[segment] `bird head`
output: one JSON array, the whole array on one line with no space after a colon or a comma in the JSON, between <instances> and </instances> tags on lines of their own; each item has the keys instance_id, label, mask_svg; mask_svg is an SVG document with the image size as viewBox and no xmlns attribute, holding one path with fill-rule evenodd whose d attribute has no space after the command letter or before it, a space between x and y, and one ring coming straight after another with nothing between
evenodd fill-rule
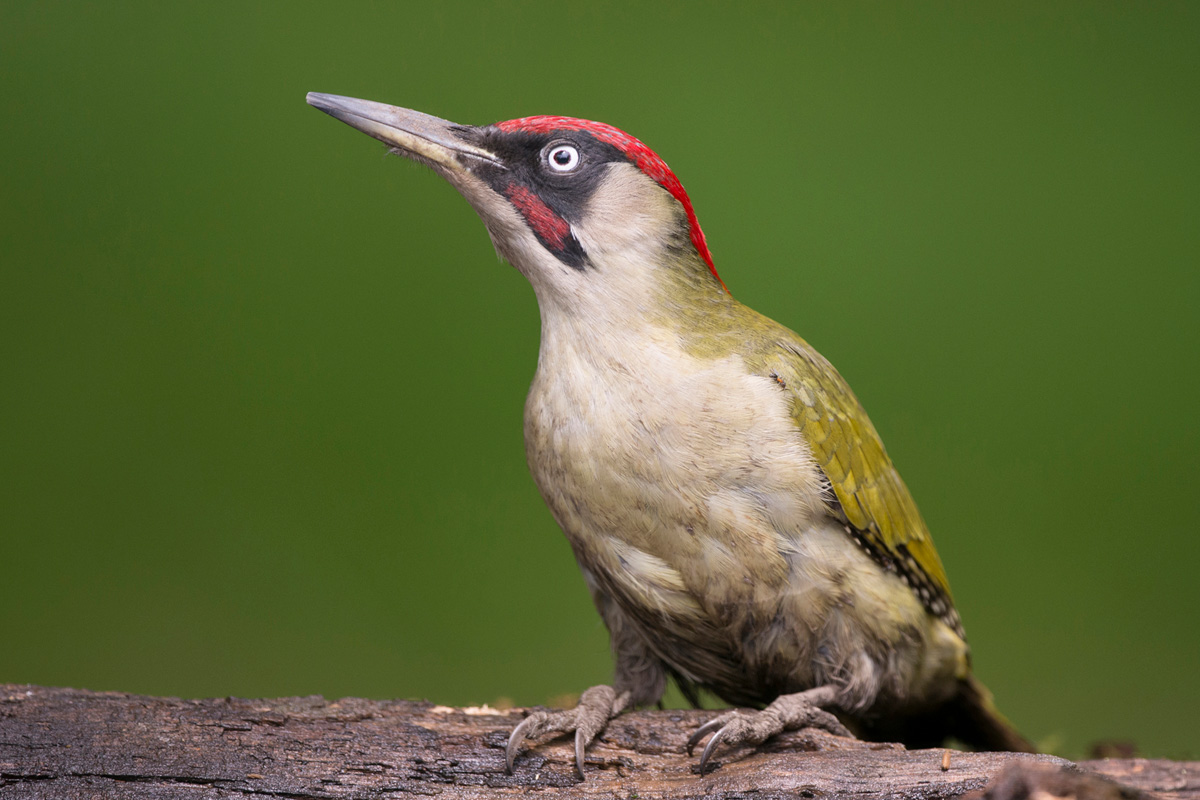
<instances>
[{"instance_id":1,"label":"bird head","mask_svg":"<svg viewBox=\"0 0 1200 800\"><path fill-rule=\"evenodd\" d=\"M608 124L560 116L533 116L478 127L458 124L412 110L341 96L310 93L306 102L386 144L391 151L431 167L463 195L483 220L498 253L524 274L533 285L544 313L548 304L571 310L583 305L635 309L670 285L672 293L726 294L688 196L668 165L641 141Z\"/></svg>"}]
</instances>

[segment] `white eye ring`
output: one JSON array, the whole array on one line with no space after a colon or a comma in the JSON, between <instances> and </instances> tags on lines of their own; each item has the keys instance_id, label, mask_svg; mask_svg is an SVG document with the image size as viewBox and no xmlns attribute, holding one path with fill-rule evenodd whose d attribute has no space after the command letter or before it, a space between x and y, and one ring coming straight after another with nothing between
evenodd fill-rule
<instances>
[{"instance_id":1,"label":"white eye ring","mask_svg":"<svg viewBox=\"0 0 1200 800\"><path fill-rule=\"evenodd\" d=\"M552 171L560 173L570 172L577 168L580 162L580 155L578 149L569 144L560 144L551 148L547 154L546 161Z\"/></svg>"}]
</instances>

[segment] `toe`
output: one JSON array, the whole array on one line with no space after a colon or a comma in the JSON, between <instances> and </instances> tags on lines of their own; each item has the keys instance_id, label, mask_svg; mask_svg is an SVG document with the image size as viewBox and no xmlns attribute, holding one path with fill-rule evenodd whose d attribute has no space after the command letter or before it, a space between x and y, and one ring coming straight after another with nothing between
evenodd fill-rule
<instances>
[{"instance_id":1,"label":"toe","mask_svg":"<svg viewBox=\"0 0 1200 800\"><path fill-rule=\"evenodd\" d=\"M811 714L805 723L805 726L819 728L835 735L841 736L849 738L854 738L853 733L843 725L839 719L833 714L823 709L814 708Z\"/></svg>"},{"instance_id":2,"label":"toe","mask_svg":"<svg viewBox=\"0 0 1200 800\"><path fill-rule=\"evenodd\" d=\"M548 733L575 733L575 763L582 776L586 748L606 726L609 720L628 704L628 693L617 694L610 686L597 686L585 691L575 709L551 712L541 711L532 713L515 728L510 735L506 747L506 761L508 772L512 773L516 757L520 754L526 741L536 739Z\"/></svg>"},{"instance_id":3,"label":"toe","mask_svg":"<svg viewBox=\"0 0 1200 800\"><path fill-rule=\"evenodd\" d=\"M778 716L768 711L746 712L732 711L721 715L709 721L696 730L689 739L687 745L688 754L691 755L696 745L708 734L712 735L703 750L700 758L699 771L701 775L705 774L712 756L720 744L735 745L742 744L757 745L784 729Z\"/></svg>"}]
</instances>

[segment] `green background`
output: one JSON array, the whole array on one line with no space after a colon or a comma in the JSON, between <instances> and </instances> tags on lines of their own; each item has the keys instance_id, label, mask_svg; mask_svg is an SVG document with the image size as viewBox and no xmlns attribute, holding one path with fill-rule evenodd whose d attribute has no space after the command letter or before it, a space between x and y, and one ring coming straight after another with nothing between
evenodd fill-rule
<instances>
[{"instance_id":1,"label":"green background","mask_svg":"<svg viewBox=\"0 0 1200 800\"><path fill-rule=\"evenodd\" d=\"M497 262L484 229L466 203L436 177L303 103L308 90L380 100L476 124L541 112L600 119L635 133L664 156L687 185L726 283L739 299L795 328L839 367L869 410L932 528L973 643L977 671L1024 733L1071 756L1101 738L1133 739L1148 755L1200 757L1197 355L1200 350L1200 4L650 4L8 3L0 9L0 680L189 696L308 694L425 697L445 703L542 702L611 677L607 639L564 540L540 501L523 462L522 409L540 333L533 293L516 271Z\"/></svg>"}]
</instances>

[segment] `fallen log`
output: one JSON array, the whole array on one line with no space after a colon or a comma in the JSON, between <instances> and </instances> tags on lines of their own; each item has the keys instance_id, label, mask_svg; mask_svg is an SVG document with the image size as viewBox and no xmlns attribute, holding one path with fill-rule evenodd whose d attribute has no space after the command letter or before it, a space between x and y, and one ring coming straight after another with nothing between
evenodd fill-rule
<instances>
[{"instance_id":1,"label":"fallen log","mask_svg":"<svg viewBox=\"0 0 1200 800\"><path fill-rule=\"evenodd\" d=\"M504 744L524 711L445 707L423 702L308 697L254 700L236 698L189 700L0 683L0 798L340 798L388 798L412 794L456 798L519 796L536 791L541 798L834 798L930 800L974 795L994 800L1075 796L1082 798L1134 798L1147 795L1200 800L1200 763L1119 759L1075 764L1050 756L905 749L898 745L857 742L810 730L784 735L759 748L722 751L716 769L700 777L696 759L683 753L687 735L715 712L684 710L634 712L619 716L587 753L585 780L576 773L569 739L544 741L522 754L512 775L505 771Z\"/></svg>"}]
</instances>

